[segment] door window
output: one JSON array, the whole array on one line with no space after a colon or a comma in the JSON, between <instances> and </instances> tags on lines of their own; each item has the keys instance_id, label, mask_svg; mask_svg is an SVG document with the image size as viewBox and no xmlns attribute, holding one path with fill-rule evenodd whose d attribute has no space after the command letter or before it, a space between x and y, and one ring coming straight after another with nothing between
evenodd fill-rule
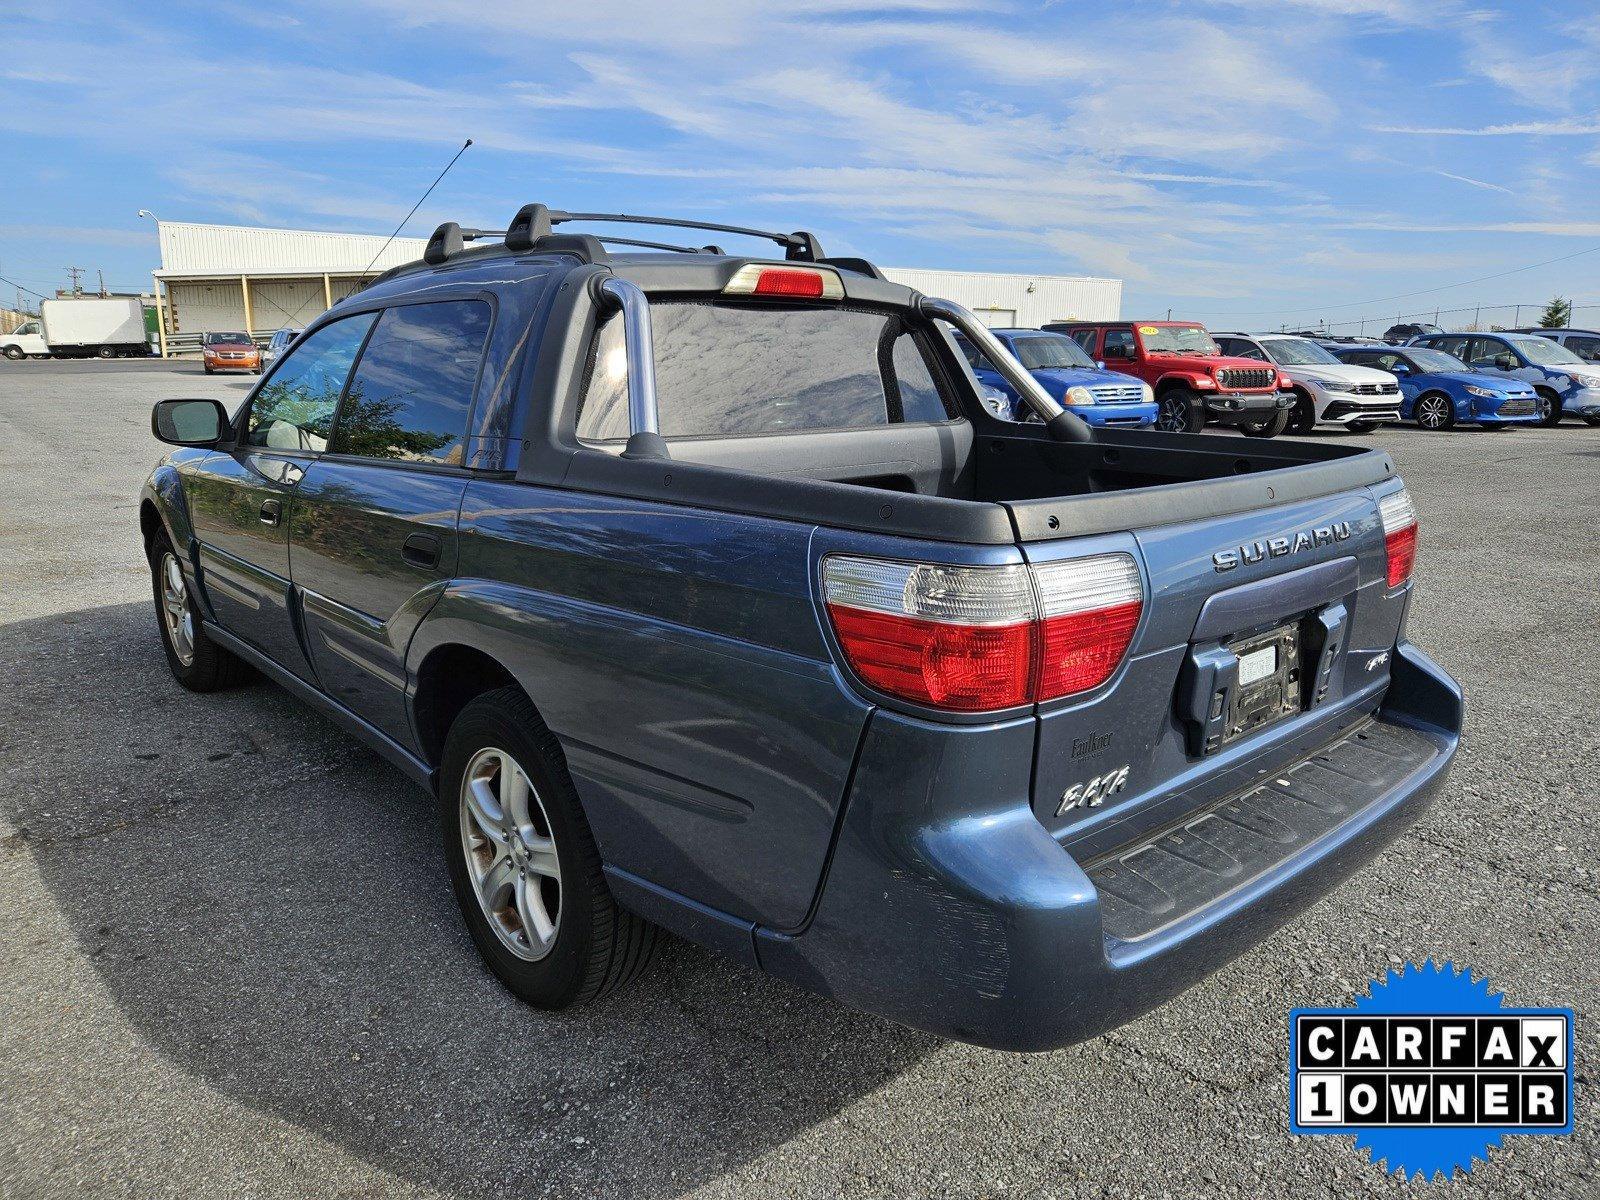
<instances>
[{"instance_id":1,"label":"door window","mask_svg":"<svg viewBox=\"0 0 1600 1200\"><path fill-rule=\"evenodd\" d=\"M1428 338L1425 344L1429 347L1445 352L1465 362L1468 338L1457 335Z\"/></svg>"},{"instance_id":2,"label":"door window","mask_svg":"<svg viewBox=\"0 0 1600 1200\"><path fill-rule=\"evenodd\" d=\"M327 448L339 399L356 356L376 316L366 312L322 326L287 355L259 389L251 403L246 432L246 444L269 449L320 452Z\"/></svg>"},{"instance_id":3,"label":"door window","mask_svg":"<svg viewBox=\"0 0 1600 1200\"><path fill-rule=\"evenodd\" d=\"M1118 359L1131 359L1136 356L1134 339L1132 329L1110 329L1105 332L1103 358L1107 360Z\"/></svg>"},{"instance_id":4,"label":"door window","mask_svg":"<svg viewBox=\"0 0 1600 1200\"><path fill-rule=\"evenodd\" d=\"M1600 362L1600 337L1592 336L1570 336L1565 339L1564 345L1579 357L1589 362Z\"/></svg>"},{"instance_id":5,"label":"door window","mask_svg":"<svg viewBox=\"0 0 1600 1200\"><path fill-rule=\"evenodd\" d=\"M1499 339L1478 337L1471 340L1467 348L1467 364L1478 369L1497 369L1496 359L1504 354L1516 357L1507 344Z\"/></svg>"},{"instance_id":6,"label":"door window","mask_svg":"<svg viewBox=\"0 0 1600 1200\"><path fill-rule=\"evenodd\" d=\"M363 457L451 465L462 464L467 421L491 321L491 307L483 301L469 300L398 306L384 311L358 363L341 406L332 439L332 452Z\"/></svg>"},{"instance_id":7,"label":"door window","mask_svg":"<svg viewBox=\"0 0 1600 1200\"><path fill-rule=\"evenodd\" d=\"M1070 336L1077 341L1086 354L1092 358L1096 336L1096 330L1089 328L1083 328L1072 331Z\"/></svg>"}]
</instances>

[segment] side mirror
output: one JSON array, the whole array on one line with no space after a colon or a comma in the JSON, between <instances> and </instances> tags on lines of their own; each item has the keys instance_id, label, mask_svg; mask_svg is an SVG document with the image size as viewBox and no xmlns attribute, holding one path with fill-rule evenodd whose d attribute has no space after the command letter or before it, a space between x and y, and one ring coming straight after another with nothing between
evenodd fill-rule
<instances>
[{"instance_id":1,"label":"side mirror","mask_svg":"<svg viewBox=\"0 0 1600 1200\"><path fill-rule=\"evenodd\" d=\"M1095 365L1098 369L1102 370L1106 370L1106 364L1104 360L1097 360Z\"/></svg>"},{"instance_id":2,"label":"side mirror","mask_svg":"<svg viewBox=\"0 0 1600 1200\"><path fill-rule=\"evenodd\" d=\"M1398 362L1389 368L1390 373L1396 376L1406 376L1411 374L1411 369L1408 364Z\"/></svg>"},{"instance_id":3,"label":"side mirror","mask_svg":"<svg viewBox=\"0 0 1600 1200\"><path fill-rule=\"evenodd\" d=\"M172 445L194 447L211 447L221 441L229 429L229 417L222 403L212 399L170 399L158 402L153 408L151 424L152 432L157 439Z\"/></svg>"}]
</instances>

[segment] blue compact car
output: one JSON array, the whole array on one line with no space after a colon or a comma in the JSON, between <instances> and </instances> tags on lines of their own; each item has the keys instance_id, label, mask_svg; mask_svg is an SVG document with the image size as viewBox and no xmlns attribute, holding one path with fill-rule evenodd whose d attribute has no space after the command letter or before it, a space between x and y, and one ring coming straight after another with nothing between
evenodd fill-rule
<instances>
[{"instance_id":1,"label":"blue compact car","mask_svg":"<svg viewBox=\"0 0 1600 1200\"><path fill-rule=\"evenodd\" d=\"M1543 337L1504 333L1440 333L1421 335L1406 345L1440 350L1462 360L1471 371L1521 380L1533 386L1540 406L1541 424L1555 427L1564 416L1579 417L1594 425L1600 424L1600 364L1587 363L1568 348Z\"/></svg>"},{"instance_id":2,"label":"blue compact car","mask_svg":"<svg viewBox=\"0 0 1600 1200\"><path fill-rule=\"evenodd\" d=\"M1054 399L1093 426L1153 427L1159 412L1151 389L1136 377L1099 368L1073 339L1062 334L1030 329L992 329L992 333L1007 347ZM996 414L1018 422L1032 416L1017 393L966 338L956 333L955 340L981 383L1002 392L1010 410Z\"/></svg>"},{"instance_id":3,"label":"blue compact car","mask_svg":"<svg viewBox=\"0 0 1600 1200\"><path fill-rule=\"evenodd\" d=\"M1429 430L1444 430L1459 424L1473 423L1487 430L1518 424L1538 424L1542 418L1539 397L1531 384L1512 378L1473 371L1452 354L1420 345L1399 347L1333 346L1331 351L1344 362L1381 369L1396 376L1401 390L1401 418Z\"/></svg>"}]
</instances>

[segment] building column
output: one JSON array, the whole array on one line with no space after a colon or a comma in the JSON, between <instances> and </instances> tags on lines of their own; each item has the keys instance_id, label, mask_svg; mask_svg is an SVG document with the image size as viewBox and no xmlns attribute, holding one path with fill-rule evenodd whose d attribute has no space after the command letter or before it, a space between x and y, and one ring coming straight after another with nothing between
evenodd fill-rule
<instances>
[{"instance_id":1,"label":"building column","mask_svg":"<svg viewBox=\"0 0 1600 1200\"><path fill-rule=\"evenodd\" d=\"M158 318L158 333L160 356L164 359L169 358L167 342L167 318L163 308L162 299L162 287L160 279L152 272L153 291Z\"/></svg>"},{"instance_id":2,"label":"building column","mask_svg":"<svg viewBox=\"0 0 1600 1200\"><path fill-rule=\"evenodd\" d=\"M241 275L240 280L247 337L254 338L252 307L248 279L248 275Z\"/></svg>"},{"instance_id":3,"label":"building column","mask_svg":"<svg viewBox=\"0 0 1600 1200\"><path fill-rule=\"evenodd\" d=\"M332 308L333 304L331 293L331 282L329 273L324 273L322 279L324 287L325 311Z\"/></svg>"}]
</instances>

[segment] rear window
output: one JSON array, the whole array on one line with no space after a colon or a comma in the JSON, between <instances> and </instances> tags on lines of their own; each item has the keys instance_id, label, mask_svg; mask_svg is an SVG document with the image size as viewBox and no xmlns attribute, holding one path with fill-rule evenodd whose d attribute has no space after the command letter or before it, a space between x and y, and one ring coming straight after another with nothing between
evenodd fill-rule
<instances>
[{"instance_id":1,"label":"rear window","mask_svg":"<svg viewBox=\"0 0 1600 1200\"><path fill-rule=\"evenodd\" d=\"M920 337L894 314L847 308L746 306L668 301L650 305L661 430L664 437L725 437L878 426L906 422L939 422L951 418ZM577 423L578 436L588 440L619 440L628 437L626 358L620 318L613 317L601 328Z\"/></svg>"}]
</instances>

